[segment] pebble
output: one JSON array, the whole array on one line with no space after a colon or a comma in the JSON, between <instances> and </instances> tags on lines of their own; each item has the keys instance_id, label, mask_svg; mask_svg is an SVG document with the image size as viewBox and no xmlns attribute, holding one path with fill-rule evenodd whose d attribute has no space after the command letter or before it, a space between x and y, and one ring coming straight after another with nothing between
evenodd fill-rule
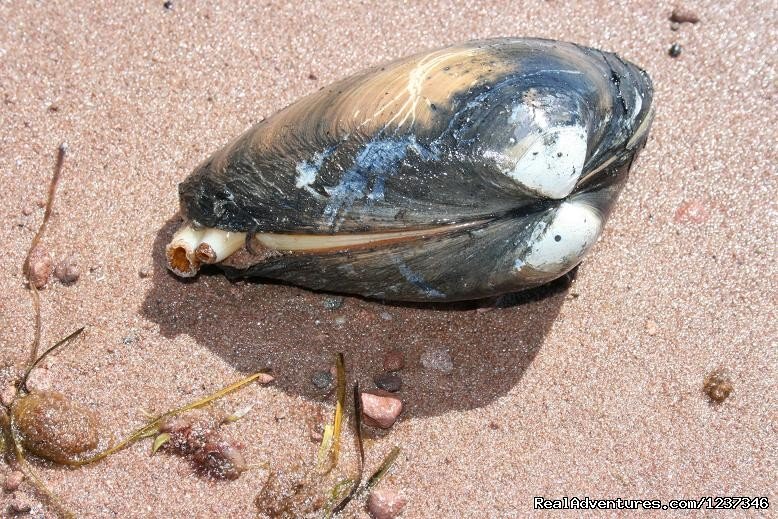
<instances>
[{"instance_id":1,"label":"pebble","mask_svg":"<svg viewBox=\"0 0 778 519\"><path fill-rule=\"evenodd\" d=\"M668 52L669 56L675 58L681 55L682 49L681 45L678 43L673 43L669 49Z\"/></svg>"},{"instance_id":2,"label":"pebble","mask_svg":"<svg viewBox=\"0 0 778 519\"><path fill-rule=\"evenodd\" d=\"M12 471L7 475L3 486L5 491L10 492L16 491L24 480L24 474L20 471Z\"/></svg>"},{"instance_id":3,"label":"pebble","mask_svg":"<svg viewBox=\"0 0 778 519\"><path fill-rule=\"evenodd\" d=\"M143 279L151 277L152 273L152 269L149 267L144 267L139 270L139 277Z\"/></svg>"},{"instance_id":4,"label":"pebble","mask_svg":"<svg viewBox=\"0 0 778 519\"><path fill-rule=\"evenodd\" d=\"M76 258L73 256L68 256L57 265L54 271L54 275L57 280L66 285L75 283L80 278L80 270Z\"/></svg>"},{"instance_id":5,"label":"pebble","mask_svg":"<svg viewBox=\"0 0 778 519\"><path fill-rule=\"evenodd\" d=\"M383 363L383 367L385 371L393 372L401 370L404 366L405 361L404 356L402 352L398 350L389 350L384 356Z\"/></svg>"},{"instance_id":6,"label":"pebble","mask_svg":"<svg viewBox=\"0 0 778 519\"><path fill-rule=\"evenodd\" d=\"M344 303L344 297L328 297L324 299L323 304L324 307L329 310L336 310L342 307Z\"/></svg>"},{"instance_id":7,"label":"pebble","mask_svg":"<svg viewBox=\"0 0 778 519\"><path fill-rule=\"evenodd\" d=\"M690 200L682 203L675 212L674 219L675 223L690 223L699 224L705 222L708 216L708 213L705 205L700 200Z\"/></svg>"},{"instance_id":8,"label":"pebble","mask_svg":"<svg viewBox=\"0 0 778 519\"><path fill-rule=\"evenodd\" d=\"M401 514L407 504L407 500L403 497L395 490L389 487L384 487L374 490L369 496L367 505L371 516L375 519L392 519Z\"/></svg>"},{"instance_id":9,"label":"pebble","mask_svg":"<svg viewBox=\"0 0 778 519\"><path fill-rule=\"evenodd\" d=\"M27 216L31 215L34 211L34 209L30 206L24 206L22 209L22 214L25 216Z\"/></svg>"},{"instance_id":10,"label":"pebble","mask_svg":"<svg viewBox=\"0 0 778 519\"><path fill-rule=\"evenodd\" d=\"M688 8L681 6L676 6L673 10L670 16L670 21L677 23L688 23L695 24L699 22L700 20L699 16L692 10Z\"/></svg>"},{"instance_id":11,"label":"pebble","mask_svg":"<svg viewBox=\"0 0 778 519\"><path fill-rule=\"evenodd\" d=\"M387 373L375 376L374 378L374 382L378 388L392 393L396 392L400 390L402 386L402 381L400 377L394 374Z\"/></svg>"},{"instance_id":12,"label":"pebble","mask_svg":"<svg viewBox=\"0 0 778 519\"><path fill-rule=\"evenodd\" d=\"M16 387L12 384L10 384L4 388L0 394L0 402L6 407L10 407L14 400L16 396Z\"/></svg>"},{"instance_id":13,"label":"pebble","mask_svg":"<svg viewBox=\"0 0 778 519\"><path fill-rule=\"evenodd\" d=\"M452 373L454 368L452 359L447 349L430 349L424 351L421 356L421 363L425 368L435 370L447 375Z\"/></svg>"},{"instance_id":14,"label":"pebble","mask_svg":"<svg viewBox=\"0 0 778 519\"><path fill-rule=\"evenodd\" d=\"M720 404L726 400L733 390L733 386L730 380L723 374L719 372L713 372L707 376L704 382L703 389L713 403Z\"/></svg>"},{"instance_id":15,"label":"pebble","mask_svg":"<svg viewBox=\"0 0 778 519\"><path fill-rule=\"evenodd\" d=\"M389 321L393 320L393 317L391 313L387 312L383 311L385 312L381 312L380 317L384 320Z\"/></svg>"},{"instance_id":16,"label":"pebble","mask_svg":"<svg viewBox=\"0 0 778 519\"><path fill-rule=\"evenodd\" d=\"M395 422L403 409L403 404L399 397L391 393L380 389L365 391L361 393L362 410L365 424L369 426L375 426L386 429L390 428Z\"/></svg>"},{"instance_id":17,"label":"pebble","mask_svg":"<svg viewBox=\"0 0 778 519\"><path fill-rule=\"evenodd\" d=\"M30 256L28 276L30 283L38 289L43 288L47 283L53 271L53 263L51 258L45 249L37 247Z\"/></svg>"},{"instance_id":18,"label":"pebble","mask_svg":"<svg viewBox=\"0 0 778 519\"><path fill-rule=\"evenodd\" d=\"M652 320L648 320L645 325L646 333L650 336L655 336L658 331L658 327L656 322Z\"/></svg>"},{"instance_id":19,"label":"pebble","mask_svg":"<svg viewBox=\"0 0 778 519\"><path fill-rule=\"evenodd\" d=\"M32 503L29 497L25 494L21 492L14 492L13 497L8 506L8 510L14 514L25 514L31 511L32 507Z\"/></svg>"},{"instance_id":20,"label":"pebble","mask_svg":"<svg viewBox=\"0 0 778 519\"><path fill-rule=\"evenodd\" d=\"M312 384L318 389L322 390L327 388L331 386L333 382L333 375L328 371L316 371L311 378Z\"/></svg>"}]
</instances>

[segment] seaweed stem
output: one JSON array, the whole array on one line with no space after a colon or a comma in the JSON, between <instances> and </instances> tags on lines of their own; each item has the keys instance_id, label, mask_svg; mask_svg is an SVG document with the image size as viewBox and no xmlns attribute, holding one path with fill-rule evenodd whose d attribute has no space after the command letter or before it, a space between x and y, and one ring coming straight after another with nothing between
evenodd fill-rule
<instances>
[{"instance_id":1,"label":"seaweed stem","mask_svg":"<svg viewBox=\"0 0 778 519\"><path fill-rule=\"evenodd\" d=\"M67 146L65 143L61 143L58 148L55 165L52 177L50 182L44 215L43 219L32 241L27 253L23 266L23 273L31 290L35 317L34 337L30 347L30 358L29 363L34 363L37 357L37 352L40 344L41 328L40 298L37 287L29 280L30 260L44 233L51 216L58 182L62 172Z\"/></svg>"},{"instance_id":2,"label":"seaweed stem","mask_svg":"<svg viewBox=\"0 0 778 519\"><path fill-rule=\"evenodd\" d=\"M186 405L169 411L157 416L115 445L103 451L84 459L67 461L66 464L70 466L81 466L93 463L124 449L138 440L155 435L159 431L159 427L165 419L172 417L190 410L202 407L235 391L243 387L266 374L266 371L260 371L250 376L233 383L208 396Z\"/></svg>"}]
</instances>

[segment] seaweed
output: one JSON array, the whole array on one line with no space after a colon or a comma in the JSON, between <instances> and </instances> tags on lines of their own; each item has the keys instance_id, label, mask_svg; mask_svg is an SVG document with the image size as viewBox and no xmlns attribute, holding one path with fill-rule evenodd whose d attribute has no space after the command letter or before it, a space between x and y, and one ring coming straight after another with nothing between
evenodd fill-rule
<instances>
[{"instance_id":1,"label":"seaweed","mask_svg":"<svg viewBox=\"0 0 778 519\"><path fill-rule=\"evenodd\" d=\"M72 451L63 448L62 442L57 435L57 423L45 423L50 427L33 429L53 429L46 437L25 429L31 420L44 415L43 420L52 420L51 416L71 411L80 413L84 411L63 393L30 391L27 384L31 372L42 360L78 337L85 330L84 325L57 342L39 355L42 325L40 292L31 278L31 260L42 240L51 217L57 188L63 169L67 148L64 143L57 148L54 170L49 186L43 219L32 240L24 260L22 271L31 296L34 319L33 338L29 348L29 357L22 375L13 385L13 394L0 409L0 451L5 454L9 465L16 465L59 516L70 518L75 516L37 473L25 454L31 451L25 444L35 446L36 441L48 444L38 449L32 449L35 456L57 464L75 467L86 465L101 460L141 439L158 434L160 425L167 419L193 409L202 407L237 390L262 377L266 377L263 382L269 382L273 378L261 371L233 383L205 397L152 418L118 443L94 454L82 456L85 452L78 449L86 443L77 438L73 443L77 448ZM156 452L165 442L164 436L159 435L151 449ZM232 421L240 419L250 408L235 413L227 420ZM53 455L44 455L52 449L53 444L55 448L62 448Z\"/></svg>"}]
</instances>

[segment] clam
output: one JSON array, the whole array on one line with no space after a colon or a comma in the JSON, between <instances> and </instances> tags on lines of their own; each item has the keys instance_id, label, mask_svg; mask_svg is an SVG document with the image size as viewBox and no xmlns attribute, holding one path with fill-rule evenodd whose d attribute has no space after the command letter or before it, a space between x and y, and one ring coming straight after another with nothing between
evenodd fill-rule
<instances>
[{"instance_id":1,"label":"clam","mask_svg":"<svg viewBox=\"0 0 778 519\"><path fill-rule=\"evenodd\" d=\"M180 276L194 276L203 264L217 264L230 276L259 276L309 288L390 300L449 301L480 298L534 287L560 277L577 265L596 242L638 151L645 145L652 118L652 84L645 71L611 53L559 41L511 38L476 41L410 56L352 76L308 96L259 123L204 161L179 187L181 211L185 221L166 248L169 269Z\"/></svg>"}]
</instances>

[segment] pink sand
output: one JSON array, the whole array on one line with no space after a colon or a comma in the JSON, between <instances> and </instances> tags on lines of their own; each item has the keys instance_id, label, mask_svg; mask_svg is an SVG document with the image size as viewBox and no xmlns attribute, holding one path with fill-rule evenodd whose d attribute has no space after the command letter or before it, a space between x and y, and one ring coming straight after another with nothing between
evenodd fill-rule
<instances>
[{"instance_id":1,"label":"pink sand","mask_svg":"<svg viewBox=\"0 0 778 519\"><path fill-rule=\"evenodd\" d=\"M702 21L670 31L671 2L439 2L239 2L221 4L177 0L169 11L159 2L4 2L0 7L0 126L4 260L0 266L0 366L23 363L32 333L32 313L21 270L22 260L43 212L35 203L44 198L57 144L65 140L71 147L45 244L56 260L76 254L83 274L73 287L52 283L42 292L45 346L86 324L87 332L70 347L47 360L31 385L62 390L102 415L106 428L123 434L143 422L142 409L161 411L187 402L261 367L271 367L278 380L272 387L254 385L219 404L227 410L255 403L252 413L228 429L243 444L246 460L286 473L315 458L317 446L309 437L309 422L328 418L333 404L309 382L314 371L327 368L338 350L345 353L350 378L370 388L386 351L397 347L407 355L403 376L406 412L388 434L379 434L366 445L370 468L395 444L404 451L384 485L393 486L409 499L404 517L518 517L532 513L532 496L654 497L663 499L723 495L776 497L778 466L778 356L776 352L776 136L776 2L689 2ZM581 267L573 287L518 306L481 312L471 307L447 310L384 305L348 297L340 310L325 310L322 295L288 287L229 282L221 275L203 276L189 283L171 277L160 263L160 248L170 234L178 204L176 185L206 156L262 117L351 72L423 49L476 38L513 35L557 38L614 51L644 67L654 79L656 116L650 138L600 243ZM259 468L232 482L212 482L193 475L186 460L168 455L150 456L148 440L93 466L71 471L36 462L39 471L73 511L84 517L255 517L254 500L269 472ZM735 390L723 404L714 407L702 392L703 379L717 368L727 372ZM422 351L447 348L455 368L449 376L422 367ZM675 217L680 206L691 201L703 207L694 218ZM36 516L53 514L24 482ZM666 55L673 41L684 47L677 60ZM365 517L362 500L346 512ZM0 494L3 512L12 495Z\"/></svg>"}]
</instances>

